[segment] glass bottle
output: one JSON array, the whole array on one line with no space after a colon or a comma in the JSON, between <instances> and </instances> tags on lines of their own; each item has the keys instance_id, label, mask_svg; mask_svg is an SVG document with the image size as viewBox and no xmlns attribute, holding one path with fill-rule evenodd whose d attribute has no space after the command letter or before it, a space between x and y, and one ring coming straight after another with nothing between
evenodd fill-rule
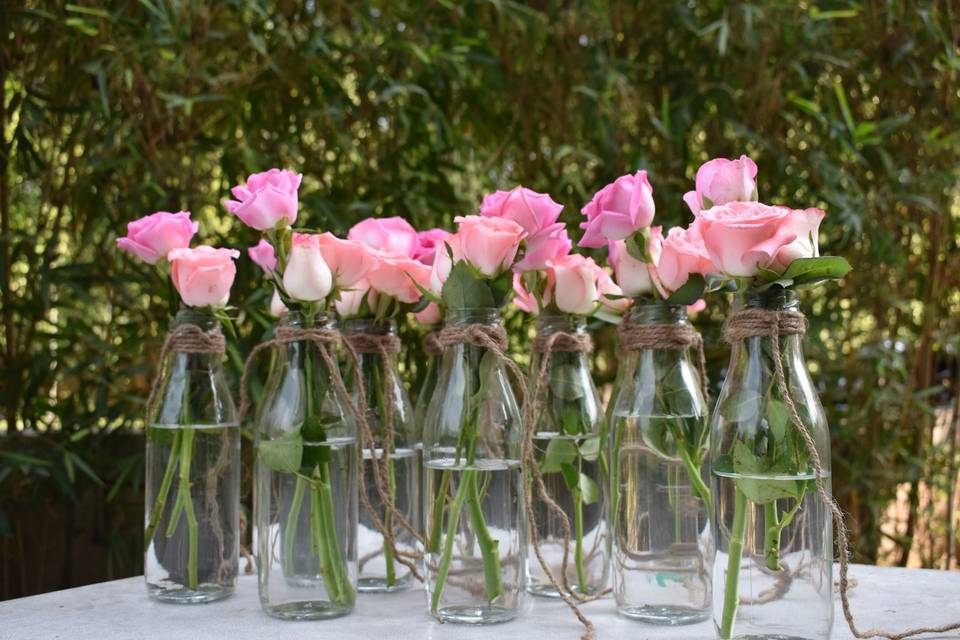
<instances>
[{"instance_id":1,"label":"glass bottle","mask_svg":"<svg viewBox=\"0 0 960 640\"><path fill-rule=\"evenodd\" d=\"M421 344L421 358L419 363L426 367L416 395L414 410L414 447L417 453L417 469L418 487L422 490L418 491L417 522L418 529L421 533L425 531L425 526L423 521L424 505L424 493L420 484L423 474L423 440L424 426L428 409L439 378L442 349L438 353L439 346L436 340L437 333L433 333L433 338L425 337Z\"/></svg>"},{"instance_id":2,"label":"glass bottle","mask_svg":"<svg viewBox=\"0 0 960 640\"><path fill-rule=\"evenodd\" d=\"M623 354L611 405L609 452L611 463L612 573L614 595L619 613L629 618L656 624L678 625L702 621L710 616L711 588L708 565L710 539L708 516L709 492L702 473L708 435L706 403L701 388L701 378L686 349L642 348ZM686 308L657 301L638 301L624 321L639 325L687 325Z\"/></svg>"},{"instance_id":3,"label":"glass bottle","mask_svg":"<svg viewBox=\"0 0 960 640\"><path fill-rule=\"evenodd\" d=\"M506 368L489 349L471 344L451 344L444 349L439 380L426 417L424 439L425 578L429 612L441 621L481 624L507 621L517 615L523 599L527 542L520 460L521 438L521 417ZM494 308L449 310L446 326L482 325L494 329L501 327L500 313Z\"/></svg>"},{"instance_id":4,"label":"glass bottle","mask_svg":"<svg viewBox=\"0 0 960 640\"><path fill-rule=\"evenodd\" d=\"M714 600L713 615L718 638L829 638L833 621L832 582L832 516L818 498L812 462L799 430L792 423L774 376L773 338L755 336L732 345L731 360L712 423L710 446L716 551L713 567ZM830 439L825 415L804 362L801 334L779 337L782 366L788 387L800 418L816 442L824 470L823 478L829 490ZM796 311L799 307L795 292L774 287L762 293L748 295L745 307L779 311Z\"/></svg>"},{"instance_id":5,"label":"glass bottle","mask_svg":"<svg viewBox=\"0 0 960 640\"><path fill-rule=\"evenodd\" d=\"M240 432L236 408L222 367L223 353L186 353L172 348L164 358L158 385L146 412L145 527L145 551L144 572L149 595L156 600L177 603L205 603L225 598L234 592L238 572L240 473ZM210 335L222 338L219 321L213 315L190 309L180 310L172 322L171 332L193 325Z\"/></svg>"},{"instance_id":6,"label":"glass bottle","mask_svg":"<svg viewBox=\"0 0 960 640\"><path fill-rule=\"evenodd\" d=\"M301 620L329 618L348 614L354 607L357 580L358 456L355 420L347 405L348 399L338 394L333 383L341 372L330 366L316 344L308 340L287 342L274 348L274 360L257 413L255 441L254 543L257 555L259 594L262 607L272 617ZM277 336L286 330L329 326L326 317L311 318L291 310L278 323Z\"/></svg>"},{"instance_id":7,"label":"glass bottle","mask_svg":"<svg viewBox=\"0 0 960 640\"><path fill-rule=\"evenodd\" d=\"M606 513L607 457L601 446L605 422L597 391L592 379L586 352L555 351L550 354L543 385L539 389L536 405L540 409L533 418L535 426L534 447L544 482L551 496L563 510L570 527L571 535L565 585L584 595L596 594L607 585L609 542ZM541 553L557 579L562 581L564 547L566 532L560 517L536 493L534 502ZM537 320L537 336L544 341L557 331L586 337L586 319L580 316L543 314ZM558 593L541 566L532 546L528 550L527 590L533 594L556 597ZM530 376L538 375L544 355L534 350L530 367Z\"/></svg>"},{"instance_id":8,"label":"glass bottle","mask_svg":"<svg viewBox=\"0 0 960 640\"><path fill-rule=\"evenodd\" d=\"M413 409L397 368L397 354L387 351L385 361L383 353L372 349L358 349L366 402L365 413L374 439L377 461L382 460L387 433L385 419L389 412L392 416L393 441L386 464L380 467L385 473L386 488L397 510L410 525L415 526L417 519L418 497L417 456L413 444ZM367 592L391 592L407 588L414 581L410 570L394 557L393 549L386 542L365 508L361 507L359 515L358 562L358 589ZM376 486L370 451L364 449L364 484L368 500L386 531L395 539L397 550L410 556L417 551L415 536L387 510ZM348 338L365 335L375 338L385 336L398 339L395 321L378 322L371 319L352 319L345 324L345 333ZM346 370L347 387L357 400L353 366Z\"/></svg>"}]
</instances>

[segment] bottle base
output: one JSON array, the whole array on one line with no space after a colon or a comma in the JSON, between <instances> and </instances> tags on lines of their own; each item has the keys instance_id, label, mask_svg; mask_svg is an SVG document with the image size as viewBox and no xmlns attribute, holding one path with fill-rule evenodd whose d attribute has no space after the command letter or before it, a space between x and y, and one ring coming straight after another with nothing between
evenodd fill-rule
<instances>
[{"instance_id":1,"label":"bottle base","mask_svg":"<svg viewBox=\"0 0 960 640\"><path fill-rule=\"evenodd\" d=\"M676 626L699 623L711 617L710 610L699 610L691 608L660 606L646 606L644 607L618 607L618 613L627 618L649 624L668 626Z\"/></svg>"},{"instance_id":2,"label":"bottle base","mask_svg":"<svg viewBox=\"0 0 960 640\"><path fill-rule=\"evenodd\" d=\"M325 601L299 601L269 606L263 604L263 609L270 617L286 620L321 620L341 617L351 613L353 609L353 605L340 605Z\"/></svg>"},{"instance_id":3,"label":"bottle base","mask_svg":"<svg viewBox=\"0 0 960 640\"><path fill-rule=\"evenodd\" d=\"M528 584L526 591L530 594L538 597L551 598L559 598L560 594L554 586L548 582L537 582ZM583 596L593 596L598 593L598 589L589 586L586 591L581 590L577 584L571 584L570 587L574 592Z\"/></svg>"},{"instance_id":4,"label":"bottle base","mask_svg":"<svg viewBox=\"0 0 960 640\"><path fill-rule=\"evenodd\" d=\"M503 607L489 606L478 606L461 605L444 607L433 613L434 617L442 622L447 622L459 624L470 624L481 625L502 623L514 619L519 611L515 609L508 609Z\"/></svg>"},{"instance_id":5,"label":"bottle base","mask_svg":"<svg viewBox=\"0 0 960 640\"><path fill-rule=\"evenodd\" d=\"M201 584L195 591L178 584L172 583L168 586L152 584L147 584L148 595L151 599L159 602L173 604L205 604L219 601L229 597L235 592L235 587L212 584Z\"/></svg>"},{"instance_id":6,"label":"bottle base","mask_svg":"<svg viewBox=\"0 0 960 640\"><path fill-rule=\"evenodd\" d=\"M359 578L357 582L357 590L364 593L391 593L408 589L411 585L412 581L412 576L408 574L403 577L394 581L392 585L387 583L386 578Z\"/></svg>"}]
</instances>

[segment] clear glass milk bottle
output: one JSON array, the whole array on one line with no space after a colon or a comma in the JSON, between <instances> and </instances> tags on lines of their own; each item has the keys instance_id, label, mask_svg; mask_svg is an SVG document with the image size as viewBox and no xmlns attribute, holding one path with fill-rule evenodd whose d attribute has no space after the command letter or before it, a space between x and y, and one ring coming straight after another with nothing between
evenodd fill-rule
<instances>
[{"instance_id":1,"label":"clear glass milk bottle","mask_svg":"<svg viewBox=\"0 0 960 640\"><path fill-rule=\"evenodd\" d=\"M563 510L563 515L558 514L535 494L534 505L541 554L550 565L552 573L564 587L588 596L604 590L607 581L609 544L606 513L607 457L601 446L605 419L591 375L586 353L577 345L568 344L557 335L554 339L543 382L535 402L534 427L534 447L540 471L551 497ZM586 318L560 314L543 314L537 320L537 338L530 367L530 377L539 375L550 337L560 333L587 341ZM534 594L554 597L558 594L531 547L528 551L527 590ZM563 560L567 529L562 524L565 517L571 533L568 562L564 573Z\"/></svg>"},{"instance_id":2,"label":"clear glass milk bottle","mask_svg":"<svg viewBox=\"0 0 960 640\"><path fill-rule=\"evenodd\" d=\"M710 442L715 521L716 554L713 566L713 616L718 638L772 638L821 639L830 637L834 611L832 599L832 516L818 497L812 460L800 433L792 421L775 377L774 338L754 335L732 343L730 364L713 419ZM802 334L783 330L778 341L785 381L802 423L815 440L829 491L830 438L825 416L806 367L802 347ZM748 295L742 308L784 313L798 313L796 292L775 287L767 291Z\"/></svg>"},{"instance_id":3,"label":"clear glass milk bottle","mask_svg":"<svg viewBox=\"0 0 960 640\"><path fill-rule=\"evenodd\" d=\"M336 380L341 376L332 344L319 345L295 331L328 326L325 318L307 318L293 310L280 320L275 335L282 342L274 348L273 362L257 413L255 439L254 541L256 552L261 606L270 616L298 620L331 618L349 613L354 607L357 579L358 457L355 420L348 407L348 398L337 392Z\"/></svg>"},{"instance_id":4,"label":"clear glass milk bottle","mask_svg":"<svg viewBox=\"0 0 960 640\"><path fill-rule=\"evenodd\" d=\"M621 331L621 360L617 386L611 401L609 447L611 465L612 573L614 595L619 613L632 619L657 624L684 624L702 621L710 616L711 588L708 562L710 539L708 520L709 491L702 475L708 433L707 412L699 374L686 348L669 348L669 341L632 345L624 344L629 326L643 328L662 327L666 332L690 331L685 308L656 301L638 301L623 322L628 323Z\"/></svg>"},{"instance_id":5,"label":"clear glass milk bottle","mask_svg":"<svg viewBox=\"0 0 960 640\"><path fill-rule=\"evenodd\" d=\"M149 595L156 600L178 603L205 603L225 598L234 592L238 570L240 477L240 432L236 408L222 368L224 339L217 318L196 310L181 310L174 319L160 375L146 410L145 551L144 572Z\"/></svg>"},{"instance_id":6,"label":"clear glass milk bottle","mask_svg":"<svg viewBox=\"0 0 960 640\"><path fill-rule=\"evenodd\" d=\"M527 541L520 459L521 437L521 416L505 366L489 348L470 340L445 345L439 381L428 410L424 435L424 468L425 572L429 612L441 621L481 624L507 621L517 615L523 598ZM451 331L486 330L496 342L503 334L497 309L449 309L445 327Z\"/></svg>"},{"instance_id":7,"label":"clear glass milk bottle","mask_svg":"<svg viewBox=\"0 0 960 640\"><path fill-rule=\"evenodd\" d=\"M417 521L419 472L414 440L413 409L397 369L397 355L400 345L395 323L391 321L380 322L369 319L353 319L344 324L345 334L358 353L366 403L366 418L375 442L375 460L368 449L363 451L366 498L386 532L393 537L397 551L411 557L415 554L417 541L411 530ZM359 517L358 560L358 587L360 591L389 592L407 588L414 581L410 570L394 556L394 549L386 541L365 507L361 506ZM347 370L347 385L355 400L359 400L353 368ZM387 445L387 419L391 421L392 441L385 459L384 452ZM396 512L386 509L381 490L396 507ZM379 476L374 475L373 464L379 464ZM379 491L376 484L378 476L384 485ZM397 513L404 521L397 522Z\"/></svg>"}]
</instances>

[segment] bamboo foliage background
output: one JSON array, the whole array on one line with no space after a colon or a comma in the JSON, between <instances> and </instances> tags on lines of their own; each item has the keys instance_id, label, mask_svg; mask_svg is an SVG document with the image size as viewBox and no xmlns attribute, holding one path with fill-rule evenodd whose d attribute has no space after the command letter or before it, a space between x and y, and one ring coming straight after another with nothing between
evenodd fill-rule
<instances>
[{"instance_id":1,"label":"bamboo foliage background","mask_svg":"<svg viewBox=\"0 0 960 640\"><path fill-rule=\"evenodd\" d=\"M821 246L850 260L856 272L806 299L812 322L807 350L834 433L834 490L851 515L858 561L957 568L960 271L960 7L954 2L698 2L538 1L412 2L118 0L74 3L13 0L0 6L0 288L0 429L0 598L137 572L141 551L128 543L140 525L142 457L138 421L167 319L163 284L113 246L127 221L156 210L190 209L201 222L201 241L245 248L255 237L223 211L218 203L245 174L277 165L303 171L301 220L340 233L365 215L403 215L420 228L451 224L454 215L474 212L483 193L519 183L554 195L571 225L594 191L624 172L649 169L660 221L667 226L688 221L680 198L707 157L749 154L757 161L762 200L827 209ZM230 375L267 328L266 295L250 262L243 260L232 300L240 307L241 340L230 346ZM711 379L719 385L728 353L718 334L727 304L718 299L697 320L707 339ZM614 374L614 333L597 326L596 379L608 386ZM520 354L524 317L509 319Z\"/></svg>"}]
</instances>

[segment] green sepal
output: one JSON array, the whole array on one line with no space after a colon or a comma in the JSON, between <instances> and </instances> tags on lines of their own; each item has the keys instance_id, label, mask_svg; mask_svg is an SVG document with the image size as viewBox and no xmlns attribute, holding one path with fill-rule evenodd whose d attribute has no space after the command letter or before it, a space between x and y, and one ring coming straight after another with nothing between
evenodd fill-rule
<instances>
[{"instance_id":1,"label":"green sepal","mask_svg":"<svg viewBox=\"0 0 960 640\"><path fill-rule=\"evenodd\" d=\"M666 301L668 304L683 305L689 305L695 303L703 296L706 286L706 282L703 276L699 274L690 274L686 283L669 296Z\"/></svg>"}]
</instances>

